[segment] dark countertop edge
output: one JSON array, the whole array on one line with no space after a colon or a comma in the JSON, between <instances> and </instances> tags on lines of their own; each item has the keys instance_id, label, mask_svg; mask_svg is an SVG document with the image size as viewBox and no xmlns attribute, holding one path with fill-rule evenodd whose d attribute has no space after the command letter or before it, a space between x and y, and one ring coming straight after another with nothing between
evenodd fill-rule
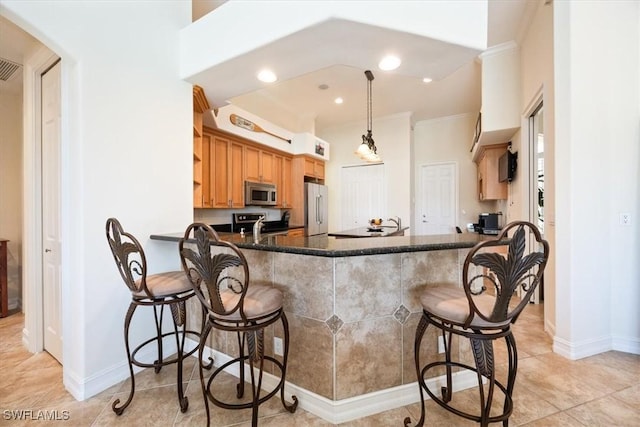
<instances>
[{"instance_id":1,"label":"dark countertop edge","mask_svg":"<svg viewBox=\"0 0 640 427\"><path fill-rule=\"evenodd\" d=\"M433 251L441 250L464 249L471 248L476 245L479 241L459 241L416 244L384 245L375 247L340 249L325 249L301 246L297 245L275 244L268 244L248 242L242 242L231 240L238 247L242 249L258 250L272 252L329 257L345 257L369 255L379 255L401 253ZM151 240L156 240L174 242L178 242L181 237L177 234L155 234L150 236ZM370 240L368 239L354 239L357 240Z\"/></svg>"},{"instance_id":2,"label":"dark countertop edge","mask_svg":"<svg viewBox=\"0 0 640 427\"><path fill-rule=\"evenodd\" d=\"M437 244L404 246L394 246L375 248L352 249L336 250L293 247L288 247L257 244L237 244L238 248L247 249L262 250L266 251L304 255L309 255L327 257L343 257L362 256L392 254L399 253L420 252L441 250L462 249L474 247L475 243L469 242L469 245L453 244Z\"/></svg>"}]
</instances>

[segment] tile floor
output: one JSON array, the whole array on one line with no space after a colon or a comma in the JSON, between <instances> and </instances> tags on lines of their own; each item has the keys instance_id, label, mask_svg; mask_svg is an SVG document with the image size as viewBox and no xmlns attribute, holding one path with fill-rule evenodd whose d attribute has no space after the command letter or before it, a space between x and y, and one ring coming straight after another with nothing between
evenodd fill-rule
<instances>
[{"instance_id":1,"label":"tile floor","mask_svg":"<svg viewBox=\"0 0 640 427\"><path fill-rule=\"evenodd\" d=\"M111 402L117 398L127 398L128 379L83 402L76 402L62 385L62 367L46 353L31 355L21 346L21 332L25 318L19 313L0 320L0 426L64 425L71 426L203 426L206 422L195 360L191 357L185 367L185 383L190 405L186 413L180 413L175 392L175 368L165 368L157 375L147 369L136 376L136 393L132 403L122 416L116 416L111 409ZM577 361L570 361L551 352L551 340L542 330L542 307L529 305L514 328L519 352L519 367L514 396L515 406L510 425L545 426L640 426L640 356L611 351ZM278 399L273 399L260 410L260 426L284 427L291 426L330 426L333 425L300 409L294 414L284 413ZM419 404L414 404L340 425L355 427L373 427L402 426L405 416L419 417ZM427 401L426 426L455 426L476 425L444 411L431 401ZM250 410L236 411L223 410L212 406L212 426L250 426ZM20 421L7 417L11 410L45 411L59 415L68 414L67 421ZM460 407L475 407L473 390L455 393L454 399Z\"/></svg>"}]
</instances>

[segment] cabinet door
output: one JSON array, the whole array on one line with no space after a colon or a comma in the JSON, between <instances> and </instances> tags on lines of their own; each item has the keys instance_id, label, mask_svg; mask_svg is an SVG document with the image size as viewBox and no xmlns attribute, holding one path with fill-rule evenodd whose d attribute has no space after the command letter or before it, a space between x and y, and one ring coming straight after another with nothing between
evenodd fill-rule
<instances>
[{"instance_id":1,"label":"cabinet door","mask_svg":"<svg viewBox=\"0 0 640 427\"><path fill-rule=\"evenodd\" d=\"M305 158L304 161L304 175L306 176L315 177L315 160L311 158Z\"/></svg>"},{"instance_id":2,"label":"cabinet door","mask_svg":"<svg viewBox=\"0 0 640 427\"><path fill-rule=\"evenodd\" d=\"M304 175L307 176L316 178L320 179L324 179L324 162L311 158L305 156L304 163Z\"/></svg>"},{"instance_id":3,"label":"cabinet door","mask_svg":"<svg viewBox=\"0 0 640 427\"><path fill-rule=\"evenodd\" d=\"M276 161L276 155L273 153L262 151L260 151L259 161L260 171L260 182L264 182L271 183L275 184L277 180Z\"/></svg>"},{"instance_id":4,"label":"cabinet door","mask_svg":"<svg viewBox=\"0 0 640 427\"><path fill-rule=\"evenodd\" d=\"M486 161L484 153L478 163L478 196L480 201L485 200L486 196L486 181L485 177Z\"/></svg>"},{"instance_id":5,"label":"cabinet door","mask_svg":"<svg viewBox=\"0 0 640 427\"><path fill-rule=\"evenodd\" d=\"M261 182L260 175L261 175L260 168L260 160L261 150L251 146L245 146L245 156L244 160L245 168L245 180L255 182Z\"/></svg>"},{"instance_id":6,"label":"cabinet door","mask_svg":"<svg viewBox=\"0 0 640 427\"><path fill-rule=\"evenodd\" d=\"M283 208L291 207L292 201L292 160L289 158L283 158L282 175L282 182L278 191L278 192Z\"/></svg>"},{"instance_id":7,"label":"cabinet door","mask_svg":"<svg viewBox=\"0 0 640 427\"><path fill-rule=\"evenodd\" d=\"M498 147L485 149L478 161L478 193L480 201L489 200L502 200L508 198L508 190L506 182L499 182L499 157L506 152L506 145L502 145Z\"/></svg>"},{"instance_id":8,"label":"cabinet door","mask_svg":"<svg viewBox=\"0 0 640 427\"><path fill-rule=\"evenodd\" d=\"M283 157L275 154L274 159L274 183L276 187L277 193L276 207L283 207L283 192L282 194L283 186Z\"/></svg>"},{"instance_id":9,"label":"cabinet door","mask_svg":"<svg viewBox=\"0 0 640 427\"><path fill-rule=\"evenodd\" d=\"M299 237L304 236L304 228L298 228L294 229L291 229L288 231L287 236L292 237Z\"/></svg>"},{"instance_id":10,"label":"cabinet door","mask_svg":"<svg viewBox=\"0 0 640 427\"><path fill-rule=\"evenodd\" d=\"M229 173L229 156L230 142L229 140L214 136L212 140L211 153L211 207L218 208L225 208L230 207L230 201L229 190L230 186Z\"/></svg>"},{"instance_id":11,"label":"cabinet door","mask_svg":"<svg viewBox=\"0 0 640 427\"><path fill-rule=\"evenodd\" d=\"M314 169L315 173L315 176L320 179L324 179L325 177L325 166L324 162L320 161L315 161Z\"/></svg>"},{"instance_id":12,"label":"cabinet door","mask_svg":"<svg viewBox=\"0 0 640 427\"><path fill-rule=\"evenodd\" d=\"M244 175L243 166L244 152L245 148L242 144L231 142L230 145L229 172L230 188L229 192L231 203L231 207L244 207Z\"/></svg>"}]
</instances>

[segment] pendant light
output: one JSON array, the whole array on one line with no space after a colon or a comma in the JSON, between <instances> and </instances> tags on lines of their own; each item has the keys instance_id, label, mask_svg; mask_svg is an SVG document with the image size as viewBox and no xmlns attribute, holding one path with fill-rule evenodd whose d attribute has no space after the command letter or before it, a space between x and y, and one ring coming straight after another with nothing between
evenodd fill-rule
<instances>
[{"instance_id":1,"label":"pendant light","mask_svg":"<svg viewBox=\"0 0 640 427\"><path fill-rule=\"evenodd\" d=\"M370 70L366 70L364 73L367 79L367 131L366 135L362 135L362 142L355 153L362 159L368 162L380 162L381 160L377 152L377 148L372 137L372 83L374 76Z\"/></svg>"}]
</instances>

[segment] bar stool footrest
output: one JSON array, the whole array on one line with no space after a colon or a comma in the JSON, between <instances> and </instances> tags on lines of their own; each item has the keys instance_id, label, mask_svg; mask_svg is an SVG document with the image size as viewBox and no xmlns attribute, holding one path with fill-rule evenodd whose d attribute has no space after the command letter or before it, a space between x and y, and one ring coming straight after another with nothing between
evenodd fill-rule
<instances>
[{"instance_id":1,"label":"bar stool footrest","mask_svg":"<svg viewBox=\"0 0 640 427\"><path fill-rule=\"evenodd\" d=\"M440 366L447 366L460 368L477 373L479 372L475 367L457 362L438 361L429 364L424 367L421 372L421 376L419 379L419 386L423 388L433 401L446 410L464 418L477 422L481 422L482 418L480 415L472 414L460 410L452 406L442 398L438 396L429 389L424 378L427 372L431 369ZM512 398L508 395L507 388L500 382L496 380L494 382L498 389L502 391L504 398L507 403L507 408L502 414L491 416L487 419L487 423L495 423L507 420L511 415L513 408L513 403ZM441 391L446 388L442 386ZM480 383L478 387L483 386Z\"/></svg>"}]
</instances>

